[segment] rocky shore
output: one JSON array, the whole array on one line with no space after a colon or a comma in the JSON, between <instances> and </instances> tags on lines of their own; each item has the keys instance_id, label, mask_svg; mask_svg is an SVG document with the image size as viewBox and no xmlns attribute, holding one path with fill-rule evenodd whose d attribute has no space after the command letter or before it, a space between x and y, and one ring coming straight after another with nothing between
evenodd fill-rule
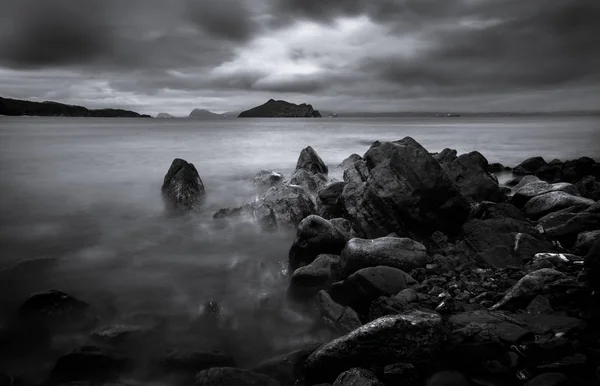
<instances>
[{"instance_id":1,"label":"rocky shore","mask_svg":"<svg viewBox=\"0 0 600 386\"><path fill-rule=\"evenodd\" d=\"M161 358L138 364L127 356L126 344L161 330L161 321L141 319L100 327L90 305L58 290L33 295L18 311L22 328L47 338L47 332L71 330L89 331L99 345L85 346L60 358L53 366L44 384L61 385L145 384L132 378L135 369L150 367L170 376L164 385L354 385L486 385L598 385L600 371L600 164L589 158L547 162L540 157L531 158L512 168L490 163L478 151L460 155L451 148L432 154L410 137L394 142L374 142L363 156L353 154L342 163L343 182L329 178L329 167L311 146L301 151L294 173L289 179L273 170L261 170L250 182L256 190L256 199L238 208L224 208L213 215L216 222L242 218L255 222L266 232L294 228L297 235L288 252L289 282L287 297L314 317L316 328L328 329L337 339L313 342L249 368L238 368L231 352L203 352L174 348ZM201 210L207 191L194 165L176 158L165 176L162 193L169 208L178 212ZM219 318L220 305L211 302L204 307L207 318ZM513 170L513 179L500 185L494 172ZM21 384L10 374L0 374L0 386Z\"/></svg>"}]
</instances>

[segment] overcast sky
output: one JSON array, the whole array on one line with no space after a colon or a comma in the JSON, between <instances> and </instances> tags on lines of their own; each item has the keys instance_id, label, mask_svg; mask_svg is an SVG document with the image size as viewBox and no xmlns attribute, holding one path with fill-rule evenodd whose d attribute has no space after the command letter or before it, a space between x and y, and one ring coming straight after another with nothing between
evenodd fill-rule
<instances>
[{"instance_id":1,"label":"overcast sky","mask_svg":"<svg viewBox=\"0 0 600 386\"><path fill-rule=\"evenodd\" d=\"M153 114L164 112L185 116L194 108L204 108L219 112L245 109L262 103L271 98L310 103L317 109L342 111L528 111L585 110L600 108L600 0L206 0L0 0L0 96L36 100L52 100L95 108L118 107Z\"/></svg>"}]
</instances>

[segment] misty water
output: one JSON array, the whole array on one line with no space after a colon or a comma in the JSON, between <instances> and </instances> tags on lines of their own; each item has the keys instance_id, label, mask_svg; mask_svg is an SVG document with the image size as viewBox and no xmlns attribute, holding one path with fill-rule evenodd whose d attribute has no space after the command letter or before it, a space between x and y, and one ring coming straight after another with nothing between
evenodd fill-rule
<instances>
[{"instance_id":1,"label":"misty water","mask_svg":"<svg viewBox=\"0 0 600 386\"><path fill-rule=\"evenodd\" d=\"M587 156L600 160L600 117L570 117L318 119L227 119L211 121L180 119L101 119L24 117L18 118L0 117L0 178L1 184L0 265L0 328L7 329L15 312L31 293L47 289L59 289L91 304L107 324L138 312L167 319L167 330L148 352L157 352L172 347L227 350L243 366L250 366L272 355L292 350L309 341L331 338L323 331L313 328L313 321L302 309L285 300L287 252L294 239L294 231L267 233L246 222L223 224L211 218L219 208L239 206L251 200L254 194L248 181L259 169L270 168L290 177L301 149L311 144L331 169L330 176L342 180L338 164L353 152L362 155L374 140L396 140L410 135L432 152L451 146L461 153L478 149L490 161L513 166L533 155L564 160ZM160 192L163 177L176 156L195 164L208 191L203 211L182 217L166 216ZM37 355L32 346L17 354L0 350L5 366L15 369L30 367L41 372L50 369L59 355L90 340L84 335L52 341L52 352ZM223 322L214 329L198 327L204 304L212 300L223 306Z\"/></svg>"}]
</instances>

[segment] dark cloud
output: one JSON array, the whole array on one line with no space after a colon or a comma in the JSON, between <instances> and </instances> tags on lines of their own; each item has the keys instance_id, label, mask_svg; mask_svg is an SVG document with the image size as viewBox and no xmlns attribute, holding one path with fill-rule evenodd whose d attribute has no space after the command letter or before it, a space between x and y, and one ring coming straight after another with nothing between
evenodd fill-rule
<instances>
[{"instance_id":1,"label":"dark cloud","mask_svg":"<svg viewBox=\"0 0 600 386\"><path fill-rule=\"evenodd\" d=\"M253 15L246 2L241 2L237 0L187 0L186 5L188 9L186 13L190 20L210 34L227 39L237 41L243 41L249 39L257 29L257 24L248 16Z\"/></svg>"}]
</instances>

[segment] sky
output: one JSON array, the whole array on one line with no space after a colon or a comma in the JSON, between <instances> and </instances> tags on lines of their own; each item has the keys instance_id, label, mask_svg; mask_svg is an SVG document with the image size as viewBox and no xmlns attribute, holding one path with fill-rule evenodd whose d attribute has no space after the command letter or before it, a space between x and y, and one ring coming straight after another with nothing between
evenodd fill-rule
<instances>
[{"instance_id":1,"label":"sky","mask_svg":"<svg viewBox=\"0 0 600 386\"><path fill-rule=\"evenodd\" d=\"M183 117L196 107L218 112L243 110L263 103L272 98L299 103L306 102L321 110L374 112L409 111L464 112L600 110L600 0L192 0L0 0L0 96L40 101L49 100L95 108L124 108L155 115L161 111Z\"/></svg>"}]
</instances>

